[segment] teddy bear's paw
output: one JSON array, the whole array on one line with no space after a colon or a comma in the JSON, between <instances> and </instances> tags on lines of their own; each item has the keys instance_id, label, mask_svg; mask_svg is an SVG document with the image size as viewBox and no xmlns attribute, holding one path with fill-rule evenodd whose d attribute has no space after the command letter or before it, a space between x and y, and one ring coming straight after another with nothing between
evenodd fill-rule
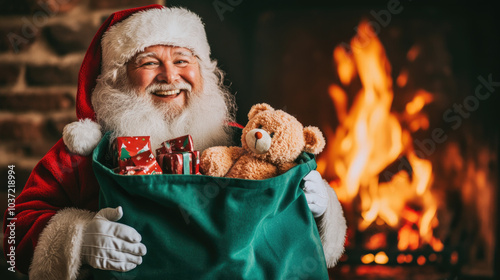
<instances>
[{"instance_id":1,"label":"teddy bear's paw","mask_svg":"<svg viewBox=\"0 0 500 280\"><path fill-rule=\"evenodd\" d=\"M231 156L228 151L230 151L228 147L213 147L203 151L200 160L200 167L203 174L212 176L216 176L221 177L225 175L233 163Z\"/></svg>"},{"instance_id":2,"label":"teddy bear's paw","mask_svg":"<svg viewBox=\"0 0 500 280\"><path fill-rule=\"evenodd\" d=\"M208 160L206 161L201 160L200 163L201 172L206 175L218 177L221 177L225 175L221 168L220 168L215 164L214 164Z\"/></svg>"}]
</instances>

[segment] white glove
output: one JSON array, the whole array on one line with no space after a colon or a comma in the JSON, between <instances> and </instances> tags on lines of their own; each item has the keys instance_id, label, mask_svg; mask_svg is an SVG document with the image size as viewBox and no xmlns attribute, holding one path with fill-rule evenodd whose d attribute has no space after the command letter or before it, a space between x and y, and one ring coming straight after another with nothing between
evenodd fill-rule
<instances>
[{"instance_id":1,"label":"white glove","mask_svg":"<svg viewBox=\"0 0 500 280\"><path fill-rule=\"evenodd\" d=\"M146 248L144 244L140 243L142 237L133 227L115 222L123 216L122 206L115 208L106 208L99 211L87 226L83 236L83 242L81 252L83 262L88 264L95 268L105 270L113 270L122 272L131 270L142 263L142 256L146 254Z\"/></svg>"},{"instance_id":2,"label":"white glove","mask_svg":"<svg viewBox=\"0 0 500 280\"><path fill-rule=\"evenodd\" d=\"M320 217L326 211L329 200L327 191L325 187L325 184L319 172L314 169L303 178L303 188L309 208L315 218Z\"/></svg>"}]
</instances>

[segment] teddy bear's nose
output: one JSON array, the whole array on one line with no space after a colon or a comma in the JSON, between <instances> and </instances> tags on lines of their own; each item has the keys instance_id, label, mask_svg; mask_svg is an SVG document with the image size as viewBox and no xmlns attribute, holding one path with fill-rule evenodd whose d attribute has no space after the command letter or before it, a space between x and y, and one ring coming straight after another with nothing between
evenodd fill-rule
<instances>
[{"instance_id":1,"label":"teddy bear's nose","mask_svg":"<svg viewBox=\"0 0 500 280\"><path fill-rule=\"evenodd\" d=\"M261 139L262 137L262 133L258 131L256 133L255 131L255 136L257 139Z\"/></svg>"}]
</instances>

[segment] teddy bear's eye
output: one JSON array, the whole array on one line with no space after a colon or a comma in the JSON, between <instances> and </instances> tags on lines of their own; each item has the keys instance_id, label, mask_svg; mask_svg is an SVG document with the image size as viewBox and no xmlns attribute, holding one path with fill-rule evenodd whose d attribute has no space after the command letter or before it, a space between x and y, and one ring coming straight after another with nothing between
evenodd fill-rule
<instances>
[{"instance_id":1,"label":"teddy bear's eye","mask_svg":"<svg viewBox=\"0 0 500 280\"><path fill-rule=\"evenodd\" d=\"M258 129L262 129L263 126L262 125L258 125Z\"/></svg>"},{"instance_id":2,"label":"teddy bear's eye","mask_svg":"<svg viewBox=\"0 0 500 280\"><path fill-rule=\"evenodd\" d=\"M273 138L273 137L275 133L276 132L272 132L271 134L270 132L270 137Z\"/></svg>"}]
</instances>

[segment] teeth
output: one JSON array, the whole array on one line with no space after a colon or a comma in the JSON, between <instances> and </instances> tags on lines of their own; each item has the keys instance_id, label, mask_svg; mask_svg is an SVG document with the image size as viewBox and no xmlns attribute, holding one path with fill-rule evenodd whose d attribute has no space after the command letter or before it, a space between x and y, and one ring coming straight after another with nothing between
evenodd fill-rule
<instances>
[{"instance_id":1,"label":"teeth","mask_svg":"<svg viewBox=\"0 0 500 280\"><path fill-rule=\"evenodd\" d=\"M175 95L180 93L180 89L175 89L177 90L160 91L155 92L156 95L166 96Z\"/></svg>"}]
</instances>

